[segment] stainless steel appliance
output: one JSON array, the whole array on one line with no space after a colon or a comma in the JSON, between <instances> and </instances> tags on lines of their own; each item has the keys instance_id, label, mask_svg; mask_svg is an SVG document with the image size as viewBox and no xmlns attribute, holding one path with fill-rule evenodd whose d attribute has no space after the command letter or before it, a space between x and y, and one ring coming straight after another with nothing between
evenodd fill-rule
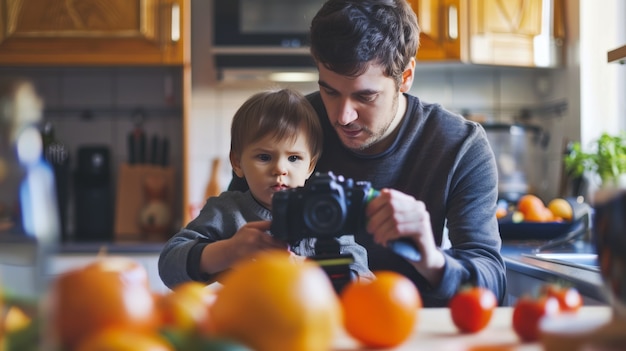
<instances>
[{"instance_id":1,"label":"stainless steel appliance","mask_svg":"<svg viewBox=\"0 0 626 351\"><path fill-rule=\"evenodd\" d=\"M77 167L74 175L75 213L75 231L74 240L79 241L100 241L104 242L113 240L113 193L111 181L110 154L108 146L92 145L78 148Z\"/></svg>"},{"instance_id":2,"label":"stainless steel appliance","mask_svg":"<svg viewBox=\"0 0 626 351\"><path fill-rule=\"evenodd\" d=\"M498 182L499 198L515 203L523 195L529 193L538 193L541 183L546 177L545 171L548 166L544 164L546 149L549 142L549 134L537 126L522 124L483 124L490 144L494 152L498 169Z\"/></svg>"},{"instance_id":3,"label":"stainless steel appliance","mask_svg":"<svg viewBox=\"0 0 626 351\"><path fill-rule=\"evenodd\" d=\"M313 62L309 54L308 45L308 31L312 18L326 0L268 0L264 1L250 0L214 0L213 16L214 22L214 39L212 49L215 55L215 62L218 67L240 68L245 67L313 67Z\"/></svg>"}]
</instances>

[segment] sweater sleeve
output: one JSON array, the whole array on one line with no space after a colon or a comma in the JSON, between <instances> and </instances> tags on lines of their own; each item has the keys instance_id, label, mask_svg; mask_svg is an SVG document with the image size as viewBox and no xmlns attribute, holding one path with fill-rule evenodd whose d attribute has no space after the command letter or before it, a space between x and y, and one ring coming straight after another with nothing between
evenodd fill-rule
<instances>
[{"instance_id":1,"label":"sweater sleeve","mask_svg":"<svg viewBox=\"0 0 626 351\"><path fill-rule=\"evenodd\" d=\"M452 174L451 186L447 208L447 226L451 247L443 251L446 258L444 274L440 285L424 292L434 305L445 305L462 284L472 284L490 288L502 304L506 287L505 266L500 253L501 241L497 221L495 214L497 198L497 170L493 154L482 129L477 127L476 131L468 141L457 157L455 170Z\"/></svg>"}]
</instances>

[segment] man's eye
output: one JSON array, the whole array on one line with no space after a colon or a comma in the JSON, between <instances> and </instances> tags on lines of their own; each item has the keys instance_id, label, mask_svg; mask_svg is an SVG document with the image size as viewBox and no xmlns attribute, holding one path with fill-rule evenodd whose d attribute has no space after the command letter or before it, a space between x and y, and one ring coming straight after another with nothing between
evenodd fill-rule
<instances>
[{"instance_id":1,"label":"man's eye","mask_svg":"<svg viewBox=\"0 0 626 351\"><path fill-rule=\"evenodd\" d=\"M361 101L368 102L372 102L376 99L378 95L376 94L371 94L369 95L360 95L359 98Z\"/></svg>"},{"instance_id":2,"label":"man's eye","mask_svg":"<svg viewBox=\"0 0 626 351\"><path fill-rule=\"evenodd\" d=\"M323 89L324 93L330 96L335 96L339 94L334 90L328 89Z\"/></svg>"}]
</instances>

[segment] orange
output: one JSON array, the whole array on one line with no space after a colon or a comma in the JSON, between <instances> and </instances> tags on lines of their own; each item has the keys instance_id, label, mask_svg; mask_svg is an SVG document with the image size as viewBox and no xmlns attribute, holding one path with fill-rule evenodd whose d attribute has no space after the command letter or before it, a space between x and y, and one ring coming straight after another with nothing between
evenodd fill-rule
<instances>
[{"instance_id":1,"label":"orange","mask_svg":"<svg viewBox=\"0 0 626 351\"><path fill-rule=\"evenodd\" d=\"M532 194L528 194L521 196L517 203L517 209L525 215L530 211L539 209L545 207L545 205L541 199L537 196Z\"/></svg>"},{"instance_id":2,"label":"orange","mask_svg":"<svg viewBox=\"0 0 626 351\"><path fill-rule=\"evenodd\" d=\"M178 285L171 291L162 296L157 299L157 307L162 319L162 327L173 329L188 333L196 331L198 327L207 323L209 316L209 308L215 298L215 294L202 283L194 281L189 281Z\"/></svg>"},{"instance_id":3,"label":"orange","mask_svg":"<svg viewBox=\"0 0 626 351\"><path fill-rule=\"evenodd\" d=\"M156 333L141 333L118 327L113 327L100 330L84 338L77 347L75 351L174 351L173 346L166 340Z\"/></svg>"},{"instance_id":4,"label":"orange","mask_svg":"<svg viewBox=\"0 0 626 351\"><path fill-rule=\"evenodd\" d=\"M526 194L519 199L517 205L518 210L523 214L525 221L534 222L546 222L554 220L554 216L550 210L546 207L544 203L540 198L535 195L530 194Z\"/></svg>"},{"instance_id":5,"label":"orange","mask_svg":"<svg viewBox=\"0 0 626 351\"><path fill-rule=\"evenodd\" d=\"M567 221L571 221L573 216L573 211L572 207L568 201L562 198L553 198L548 204L548 208L552 213L556 217L562 218L562 219Z\"/></svg>"},{"instance_id":6,"label":"orange","mask_svg":"<svg viewBox=\"0 0 626 351\"><path fill-rule=\"evenodd\" d=\"M507 214L507 209L502 207L498 207L496 211L496 218L499 219L500 219L506 216Z\"/></svg>"},{"instance_id":7,"label":"orange","mask_svg":"<svg viewBox=\"0 0 626 351\"><path fill-rule=\"evenodd\" d=\"M253 260L246 260L234 265L221 281L223 285L210 309L210 319L215 336L227 338L240 342L257 351L317 351L330 349L334 338L341 325L341 307L338 298L326 273L313 261L294 261L286 251L267 251L255 256Z\"/></svg>"},{"instance_id":8,"label":"orange","mask_svg":"<svg viewBox=\"0 0 626 351\"><path fill-rule=\"evenodd\" d=\"M159 320L154 298L148 284L147 272L144 266L131 258L106 256L95 260L85 266L65 272L55 278L51 287L49 305L52 331L63 349L73 350L83 338L99 330L112 326L142 332L156 330Z\"/></svg>"},{"instance_id":9,"label":"orange","mask_svg":"<svg viewBox=\"0 0 626 351\"><path fill-rule=\"evenodd\" d=\"M406 277L398 273L387 271L376 272L376 279L372 281L359 280L349 283L341 293L341 300L344 316L344 326L350 335L368 347L381 348L394 347L405 341L413 332L418 320L418 312L422 305L421 297L415 285Z\"/></svg>"},{"instance_id":10,"label":"orange","mask_svg":"<svg viewBox=\"0 0 626 351\"><path fill-rule=\"evenodd\" d=\"M547 207L543 206L542 207L532 208L527 211L524 215L524 220L530 222L547 222L555 220L554 216L550 210Z\"/></svg>"}]
</instances>

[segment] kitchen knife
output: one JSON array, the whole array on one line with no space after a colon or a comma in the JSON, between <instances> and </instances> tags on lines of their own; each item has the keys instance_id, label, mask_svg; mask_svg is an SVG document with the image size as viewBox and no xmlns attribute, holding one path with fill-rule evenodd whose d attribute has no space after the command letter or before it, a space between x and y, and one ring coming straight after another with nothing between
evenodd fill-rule
<instances>
[{"instance_id":1,"label":"kitchen knife","mask_svg":"<svg viewBox=\"0 0 626 351\"><path fill-rule=\"evenodd\" d=\"M157 165L161 164L160 163L161 155L162 151L159 144L159 137L155 135L151 138L150 164Z\"/></svg>"},{"instance_id":2,"label":"kitchen knife","mask_svg":"<svg viewBox=\"0 0 626 351\"><path fill-rule=\"evenodd\" d=\"M161 144L162 144L161 151L161 164L163 167L167 167L169 163L169 139L165 137L163 137Z\"/></svg>"}]
</instances>

